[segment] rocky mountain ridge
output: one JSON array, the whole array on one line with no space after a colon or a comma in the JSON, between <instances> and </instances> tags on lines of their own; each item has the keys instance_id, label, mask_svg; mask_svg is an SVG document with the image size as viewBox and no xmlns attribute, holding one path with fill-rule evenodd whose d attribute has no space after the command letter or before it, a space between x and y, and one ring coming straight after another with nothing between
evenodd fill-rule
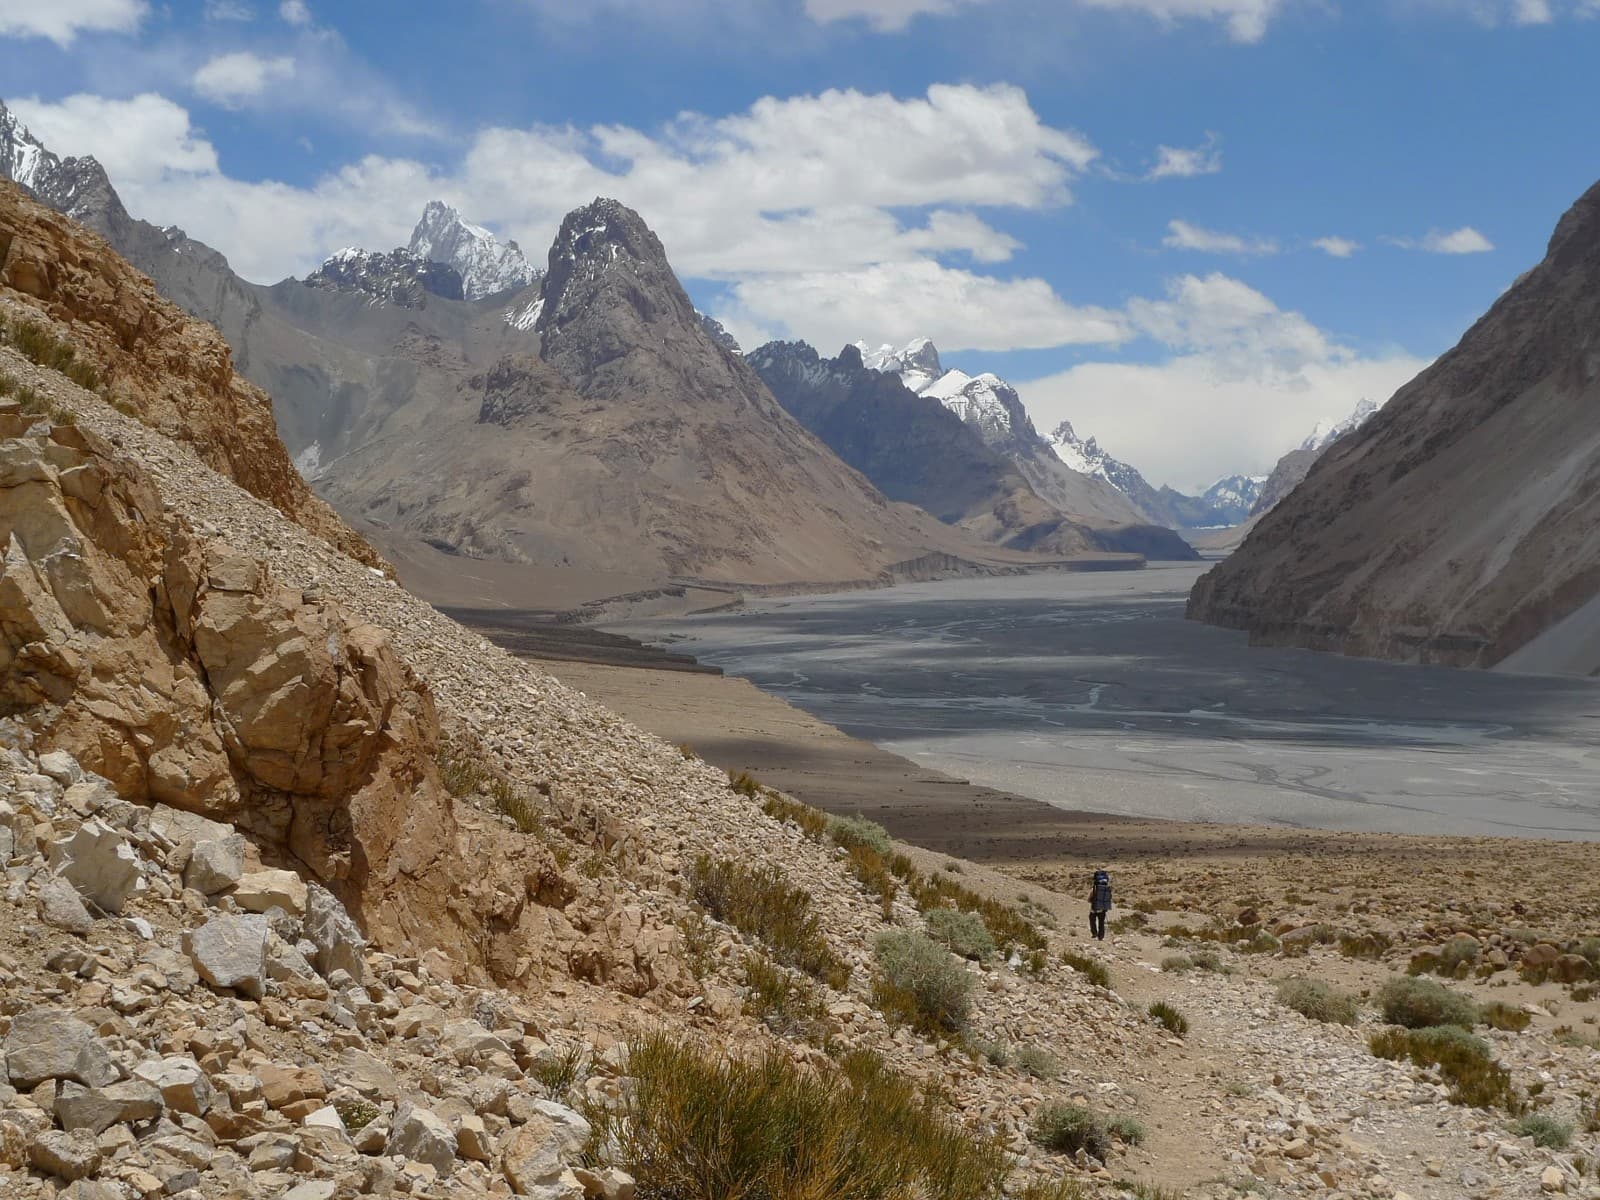
<instances>
[{"instance_id":1,"label":"rocky mountain ridge","mask_svg":"<svg viewBox=\"0 0 1600 1200\"><path fill-rule=\"evenodd\" d=\"M407 250L397 249L391 252L372 252L349 247L338 250L302 281L308 287L365 294L374 300L406 308L425 307L429 295L456 301L464 299L462 277L454 267L427 259Z\"/></svg>"},{"instance_id":2,"label":"rocky mountain ridge","mask_svg":"<svg viewBox=\"0 0 1600 1200\"><path fill-rule=\"evenodd\" d=\"M913 393L896 374L867 368L857 346L847 345L835 359L823 359L805 342L770 342L746 357L779 402L850 465L861 471L890 498L917 504L942 520L1007 547L1068 555L1098 550L1145 554L1152 558L1189 558L1193 552L1171 532L1107 519L1093 507L1094 497L1089 486L1080 487L1076 510L1048 501L1022 468L1016 456L1006 453L1007 438L984 436L982 418L931 395ZM1026 415L1011 392L1012 410L1026 424Z\"/></svg>"},{"instance_id":3,"label":"rocky mountain ridge","mask_svg":"<svg viewBox=\"0 0 1600 1200\"><path fill-rule=\"evenodd\" d=\"M1356 654L1465 666L1492 666L1588 603L1600 589L1600 410L1595 330L1600 327L1600 191L1597 184L1559 220L1543 261L1518 279L1452 349L1405 386L1360 428L1334 441L1314 463L1299 487L1262 517L1237 553L1198 582L1189 600L1190 617L1248 630L1257 641L1298 644ZM1588 672L1600 666L1575 644L1571 669Z\"/></svg>"}]
</instances>

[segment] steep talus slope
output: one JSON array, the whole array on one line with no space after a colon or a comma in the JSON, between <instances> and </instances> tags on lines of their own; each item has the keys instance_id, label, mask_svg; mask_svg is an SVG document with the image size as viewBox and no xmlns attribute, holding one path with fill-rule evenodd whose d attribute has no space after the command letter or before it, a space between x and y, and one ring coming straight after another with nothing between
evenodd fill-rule
<instances>
[{"instance_id":1,"label":"steep talus slope","mask_svg":"<svg viewBox=\"0 0 1600 1200\"><path fill-rule=\"evenodd\" d=\"M33 200L14 184L0 182L0 290L10 321L41 321L73 344L79 357L94 368L108 399L137 413L142 420L195 447L206 462L347 551L375 563L378 557L324 502L315 497L294 468L276 434L269 397L235 373L229 348L217 331L187 316L101 241L78 225Z\"/></svg>"},{"instance_id":2,"label":"steep talus slope","mask_svg":"<svg viewBox=\"0 0 1600 1200\"><path fill-rule=\"evenodd\" d=\"M1402 389L1360 430L1335 442L1291 495L1260 520L1237 554L1198 581L1189 601L1190 617L1250 631L1253 639L1401 659L1478 666L1494 664L1600 592L1600 189L1597 184L1561 218L1542 262L1520 278L1449 352Z\"/></svg>"}]
</instances>

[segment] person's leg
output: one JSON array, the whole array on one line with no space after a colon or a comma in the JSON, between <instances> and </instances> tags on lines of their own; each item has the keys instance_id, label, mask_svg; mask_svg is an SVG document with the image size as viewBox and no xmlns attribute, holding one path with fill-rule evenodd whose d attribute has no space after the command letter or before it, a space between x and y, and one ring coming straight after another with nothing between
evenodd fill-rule
<instances>
[{"instance_id":1,"label":"person's leg","mask_svg":"<svg viewBox=\"0 0 1600 1200\"><path fill-rule=\"evenodd\" d=\"M1097 915L1097 935L1099 940L1104 940L1106 936L1106 930L1107 914L1102 912Z\"/></svg>"}]
</instances>

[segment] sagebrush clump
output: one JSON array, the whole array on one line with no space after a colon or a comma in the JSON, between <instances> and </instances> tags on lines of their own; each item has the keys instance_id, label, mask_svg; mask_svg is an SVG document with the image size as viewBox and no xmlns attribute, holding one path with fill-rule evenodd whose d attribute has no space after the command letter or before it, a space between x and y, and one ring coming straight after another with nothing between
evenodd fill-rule
<instances>
[{"instance_id":1,"label":"sagebrush clump","mask_svg":"<svg viewBox=\"0 0 1600 1200\"><path fill-rule=\"evenodd\" d=\"M826 832L835 843L847 849L857 846L865 846L886 860L892 854L892 844L887 829L863 816L848 817L832 816L827 819Z\"/></svg>"},{"instance_id":2,"label":"sagebrush clump","mask_svg":"<svg viewBox=\"0 0 1600 1200\"><path fill-rule=\"evenodd\" d=\"M764 942L776 961L799 969L839 989L848 981L849 969L831 950L822 932L820 917L812 910L810 896L804 889L791 886L781 870L768 864L749 868L736 861L700 854L689 872L692 899L711 915Z\"/></svg>"},{"instance_id":3,"label":"sagebrush clump","mask_svg":"<svg viewBox=\"0 0 1600 1200\"><path fill-rule=\"evenodd\" d=\"M959 956L983 963L996 951L995 943L986 925L978 914L947 908L937 908L923 914L929 934Z\"/></svg>"},{"instance_id":4,"label":"sagebrush clump","mask_svg":"<svg viewBox=\"0 0 1600 1200\"><path fill-rule=\"evenodd\" d=\"M1353 1026L1358 1020L1359 1004L1355 995L1340 991L1322 981L1299 978L1282 981L1278 986L1277 997L1281 1004L1312 1020Z\"/></svg>"},{"instance_id":5,"label":"sagebrush clump","mask_svg":"<svg viewBox=\"0 0 1600 1200\"><path fill-rule=\"evenodd\" d=\"M1412 1029L1450 1025L1470 1028L1478 1022L1478 1008L1472 1000L1433 981L1417 977L1391 977L1378 992L1377 1004L1386 1022Z\"/></svg>"},{"instance_id":6,"label":"sagebrush clump","mask_svg":"<svg viewBox=\"0 0 1600 1200\"><path fill-rule=\"evenodd\" d=\"M970 1010L971 976L944 946L917 931L890 930L879 934L875 942L877 969L873 987L873 1001L886 1016L903 1021L926 1033L951 1033L963 1028Z\"/></svg>"}]
</instances>

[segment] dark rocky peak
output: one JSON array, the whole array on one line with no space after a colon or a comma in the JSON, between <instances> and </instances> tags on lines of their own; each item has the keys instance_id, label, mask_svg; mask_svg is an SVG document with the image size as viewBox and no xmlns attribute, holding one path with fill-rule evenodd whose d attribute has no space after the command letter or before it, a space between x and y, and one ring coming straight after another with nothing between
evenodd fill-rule
<instances>
[{"instance_id":1,"label":"dark rocky peak","mask_svg":"<svg viewBox=\"0 0 1600 1200\"><path fill-rule=\"evenodd\" d=\"M384 253L345 247L331 256L303 280L306 286L323 289L365 294L376 300L408 308L424 308L429 294L450 300L462 300L464 296L461 276L452 266L424 259L403 248Z\"/></svg>"},{"instance_id":2,"label":"dark rocky peak","mask_svg":"<svg viewBox=\"0 0 1600 1200\"><path fill-rule=\"evenodd\" d=\"M662 244L637 213L615 200L601 198L567 215L550 250L547 273L541 288L542 307L535 327L541 338L541 355L581 387L603 365L638 351L681 363L687 357L715 356L716 349L669 264Z\"/></svg>"},{"instance_id":3,"label":"dark rocky peak","mask_svg":"<svg viewBox=\"0 0 1600 1200\"><path fill-rule=\"evenodd\" d=\"M699 317L702 328L714 343L733 354L741 354L742 350L738 342L719 321L708 315L701 313Z\"/></svg>"},{"instance_id":4,"label":"dark rocky peak","mask_svg":"<svg viewBox=\"0 0 1600 1200\"><path fill-rule=\"evenodd\" d=\"M91 156L61 158L42 144L1 101L0 106L0 175L21 185L47 206L109 237L121 232L131 220L101 164Z\"/></svg>"}]
</instances>

